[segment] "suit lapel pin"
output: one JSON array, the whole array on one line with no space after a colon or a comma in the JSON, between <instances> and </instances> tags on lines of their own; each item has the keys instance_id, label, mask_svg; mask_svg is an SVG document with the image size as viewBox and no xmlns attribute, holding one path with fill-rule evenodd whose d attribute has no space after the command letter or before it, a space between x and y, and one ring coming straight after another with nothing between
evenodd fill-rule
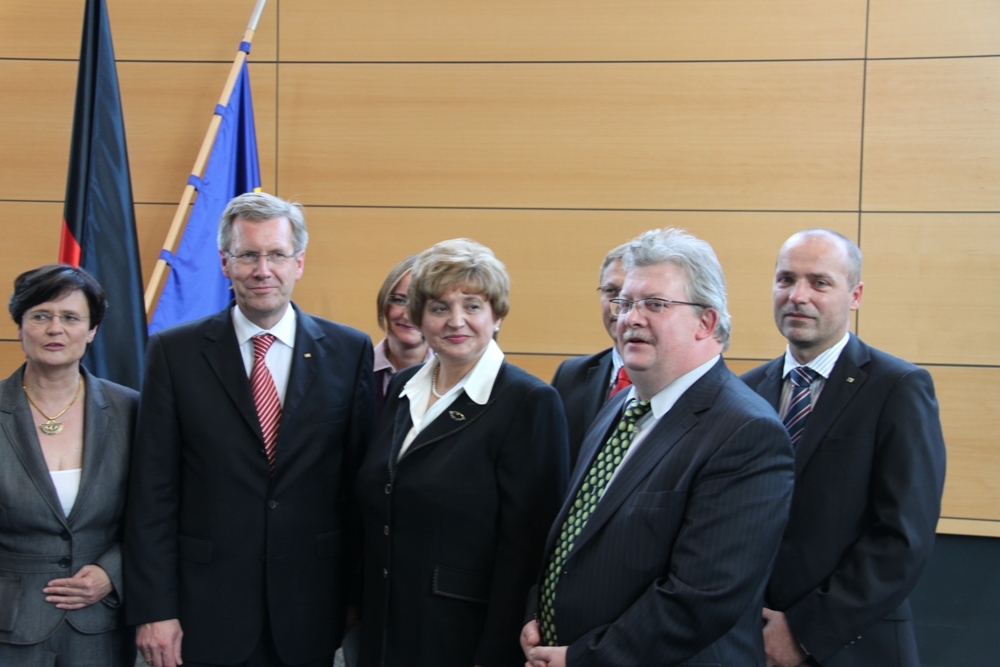
<instances>
[{"instance_id":1,"label":"suit lapel pin","mask_svg":"<svg viewBox=\"0 0 1000 667\"><path fill-rule=\"evenodd\" d=\"M311 358L311 353L304 353L304 358Z\"/></svg>"},{"instance_id":2,"label":"suit lapel pin","mask_svg":"<svg viewBox=\"0 0 1000 667\"><path fill-rule=\"evenodd\" d=\"M449 411L449 415L453 420L458 421L464 421L466 418L463 413L456 411L453 410Z\"/></svg>"},{"instance_id":3,"label":"suit lapel pin","mask_svg":"<svg viewBox=\"0 0 1000 667\"><path fill-rule=\"evenodd\" d=\"M848 377L846 381L849 383L853 383L855 379L852 377Z\"/></svg>"}]
</instances>

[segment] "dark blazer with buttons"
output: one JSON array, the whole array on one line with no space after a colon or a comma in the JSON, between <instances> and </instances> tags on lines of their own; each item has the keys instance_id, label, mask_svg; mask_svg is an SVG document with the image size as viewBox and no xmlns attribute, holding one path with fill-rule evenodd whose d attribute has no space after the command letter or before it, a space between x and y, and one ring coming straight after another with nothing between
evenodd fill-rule
<instances>
[{"instance_id":1,"label":"dark blazer with buttons","mask_svg":"<svg viewBox=\"0 0 1000 667\"><path fill-rule=\"evenodd\" d=\"M92 376L81 368L86 387L82 473L78 495L69 516L65 516L39 444L34 421L22 387L24 366L0 384L0 642L15 644L35 644L49 637L63 621L86 634L102 633L123 626L120 607L123 592L120 545L130 450L138 400L136 391ZM65 611L46 601L42 590L51 579L73 576L84 565L96 564L108 573L115 590L101 601L79 610Z\"/></svg>"},{"instance_id":2,"label":"dark blazer with buttons","mask_svg":"<svg viewBox=\"0 0 1000 667\"><path fill-rule=\"evenodd\" d=\"M551 382L552 386L558 391L563 403L567 419L570 453L570 463L571 469L575 465L584 436L592 421L606 401L610 386L613 363L612 347L593 355L568 359L560 364Z\"/></svg>"},{"instance_id":3,"label":"dark blazer with buttons","mask_svg":"<svg viewBox=\"0 0 1000 667\"><path fill-rule=\"evenodd\" d=\"M412 426L408 399L398 395L419 367L403 370L392 379L375 439L362 466L358 486L364 519L365 579L360 665L452 665L493 667L524 664L519 640L527 594L537 575L546 532L562 500L568 473L565 419L555 390L513 365L503 363L486 405L475 404L463 391L441 415L420 432L401 459L397 461L401 445Z\"/></svg>"},{"instance_id":4,"label":"dark blazer with buttons","mask_svg":"<svg viewBox=\"0 0 1000 667\"><path fill-rule=\"evenodd\" d=\"M295 346L276 444L276 470L271 478L247 375L228 308L214 316L159 332L149 339L126 517L125 570L127 619L134 624L179 618L183 632L182 653L186 661L230 664L246 660L256 645L267 615L277 651L285 663L296 664L332 655L340 640L350 585L357 585L360 548L354 486L357 469L373 423L372 348L369 337L353 329L298 312Z\"/></svg>"},{"instance_id":5,"label":"dark blazer with buttons","mask_svg":"<svg viewBox=\"0 0 1000 667\"><path fill-rule=\"evenodd\" d=\"M926 370L868 346L852 334L823 388L796 451L796 482L790 518L767 590L766 606L784 612L797 639L819 664L831 667L899 667L919 664L908 597L932 551L945 471L945 451L932 379ZM781 396L784 356L742 375L744 381L777 409Z\"/></svg>"},{"instance_id":6,"label":"dark blazer with buttons","mask_svg":"<svg viewBox=\"0 0 1000 667\"><path fill-rule=\"evenodd\" d=\"M734 376L721 360L694 383L658 422L620 468L573 545L556 585L555 622L558 645L568 645L567 662L571 667L633 665L712 665L728 667L764 666L760 614L764 585L784 528L793 485L793 460L788 435L772 409ZM622 392L603 407L586 435L566 500L550 531L544 559L548 560L565 517L593 459L620 418L628 392Z\"/></svg>"}]
</instances>

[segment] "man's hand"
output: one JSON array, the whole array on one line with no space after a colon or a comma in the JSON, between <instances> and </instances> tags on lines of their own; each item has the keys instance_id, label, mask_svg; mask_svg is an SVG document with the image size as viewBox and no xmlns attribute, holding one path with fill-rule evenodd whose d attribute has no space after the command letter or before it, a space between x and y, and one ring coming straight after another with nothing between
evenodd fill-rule
<instances>
[{"instance_id":1,"label":"man's hand","mask_svg":"<svg viewBox=\"0 0 1000 667\"><path fill-rule=\"evenodd\" d=\"M536 620L530 620L524 627L520 636L520 644L526 658L528 658L529 651L539 645L541 638L538 624Z\"/></svg>"},{"instance_id":2,"label":"man's hand","mask_svg":"<svg viewBox=\"0 0 1000 667\"><path fill-rule=\"evenodd\" d=\"M113 589L109 576L99 565L87 565L81 568L73 577L50 580L42 591L46 596L45 600L64 610L77 610L94 604L108 595Z\"/></svg>"},{"instance_id":3,"label":"man's hand","mask_svg":"<svg viewBox=\"0 0 1000 667\"><path fill-rule=\"evenodd\" d=\"M147 665L155 667L176 667L182 664L181 651L181 642L183 634L179 621L174 619L144 624L138 627L136 637L136 644Z\"/></svg>"},{"instance_id":4,"label":"man's hand","mask_svg":"<svg viewBox=\"0 0 1000 667\"><path fill-rule=\"evenodd\" d=\"M528 661L525 667L565 667L567 648L566 646L554 647L539 647L530 650L528 656Z\"/></svg>"},{"instance_id":5,"label":"man's hand","mask_svg":"<svg viewBox=\"0 0 1000 667\"><path fill-rule=\"evenodd\" d=\"M795 638L784 614L764 607L762 611L763 633L767 667L798 667L806 662L808 657Z\"/></svg>"}]
</instances>

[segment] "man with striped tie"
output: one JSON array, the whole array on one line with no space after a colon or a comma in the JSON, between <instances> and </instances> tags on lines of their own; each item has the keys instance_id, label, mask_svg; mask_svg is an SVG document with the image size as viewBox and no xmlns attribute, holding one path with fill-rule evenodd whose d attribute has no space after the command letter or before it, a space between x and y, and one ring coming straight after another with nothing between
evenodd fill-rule
<instances>
[{"instance_id":1,"label":"man with striped tie","mask_svg":"<svg viewBox=\"0 0 1000 667\"><path fill-rule=\"evenodd\" d=\"M852 313L859 308L863 290L860 249L854 242L831 230L809 229L789 237L779 252L772 291L776 325L789 342L784 355L745 374L742 379L775 407L787 428L796 453L796 481L791 514L768 586L763 612L764 640L769 666L821 665L825 667L907 667L919 665L910 608L907 599L931 553L943 486L945 452L932 379L928 371L866 345L849 331Z\"/></svg>"},{"instance_id":2,"label":"man with striped tie","mask_svg":"<svg viewBox=\"0 0 1000 667\"><path fill-rule=\"evenodd\" d=\"M127 505L124 543L127 620L137 626L137 644L145 661L153 667L239 665L248 667L329 666L342 634L348 602L358 584L360 545L354 481L373 422L372 347L367 334L306 314L291 302L292 289L303 273L308 235L301 207L267 194L250 192L232 200L221 217L218 238L221 269L232 282L234 302L215 315L160 331L149 340Z\"/></svg>"}]
</instances>

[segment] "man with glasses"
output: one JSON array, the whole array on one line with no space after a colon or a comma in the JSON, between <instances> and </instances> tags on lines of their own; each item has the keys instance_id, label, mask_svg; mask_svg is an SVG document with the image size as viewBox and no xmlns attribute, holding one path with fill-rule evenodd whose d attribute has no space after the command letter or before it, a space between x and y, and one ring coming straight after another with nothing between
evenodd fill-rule
<instances>
[{"instance_id":1,"label":"man with glasses","mask_svg":"<svg viewBox=\"0 0 1000 667\"><path fill-rule=\"evenodd\" d=\"M613 300L622 355L634 385L603 406L586 435L565 502L550 531L537 593L531 600L537 617L523 628L521 640L528 662L536 667L571 665L669 665L690 664L742 667L765 665L759 618L764 585L786 521L793 486L793 459L788 435L772 409L734 376L721 359L731 334L724 279L716 255L707 243L677 229L648 231L628 244L622 261L627 272L620 298Z\"/></svg>"},{"instance_id":2,"label":"man with glasses","mask_svg":"<svg viewBox=\"0 0 1000 667\"><path fill-rule=\"evenodd\" d=\"M932 379L928 372L867 345L849 332L852 313L859 308L863 290L860 249L854 242L831 230L810 229L789 237L779 252L772 289L775 322L788 344L784 355L743 375L743 380L772 404L787 425L795 450L797 477L789 522L766 592L762 631L769 665L792 667L804 664L832 667L898 667L919 665L911 612L907 599L931 553L939 513L945 466L945 451Z\"/></svg>"},{"instance_id":3,"label":"man with glasses","mask_svg":"<svg viewBox=\"0 0 1000 667\"><path fill-rule=\"evenodd\" d=\"M593 355L568 359L560 364L551 383L560 394L567 417L570 452L570 466L574 465L585 433L599 410L609 398L631 384L618 349L616 336L617 318L612 312L611 300L619 296L625 276L621 261L627 244L623 244L610 251L604 259L599 273L600 283L597 289L600 295L601 314L602 322L613 342L613 346Z\"/></svg>"},{"instance_id":4,"label":"man with glasses","mask_svg":"<svg viewBox=\"0 0 1000 667\"><path fill-rule=\"evenodd\" d=\"M222 271L231 280L235 302L216 315L159 332L149 340L126 514L125 573L128 623L137 625L137 645L148 664L158 667L217 665L277 666L292 665L331 665L345 622L349 590L356 583L360 559L354 481L373 422L372 345L363 333L304 313L290 301L295 283L303 274L308 234L300 207L264 193L249 193L231 200L221 218L218 239Z\"/></svg>"}]
</instances>

